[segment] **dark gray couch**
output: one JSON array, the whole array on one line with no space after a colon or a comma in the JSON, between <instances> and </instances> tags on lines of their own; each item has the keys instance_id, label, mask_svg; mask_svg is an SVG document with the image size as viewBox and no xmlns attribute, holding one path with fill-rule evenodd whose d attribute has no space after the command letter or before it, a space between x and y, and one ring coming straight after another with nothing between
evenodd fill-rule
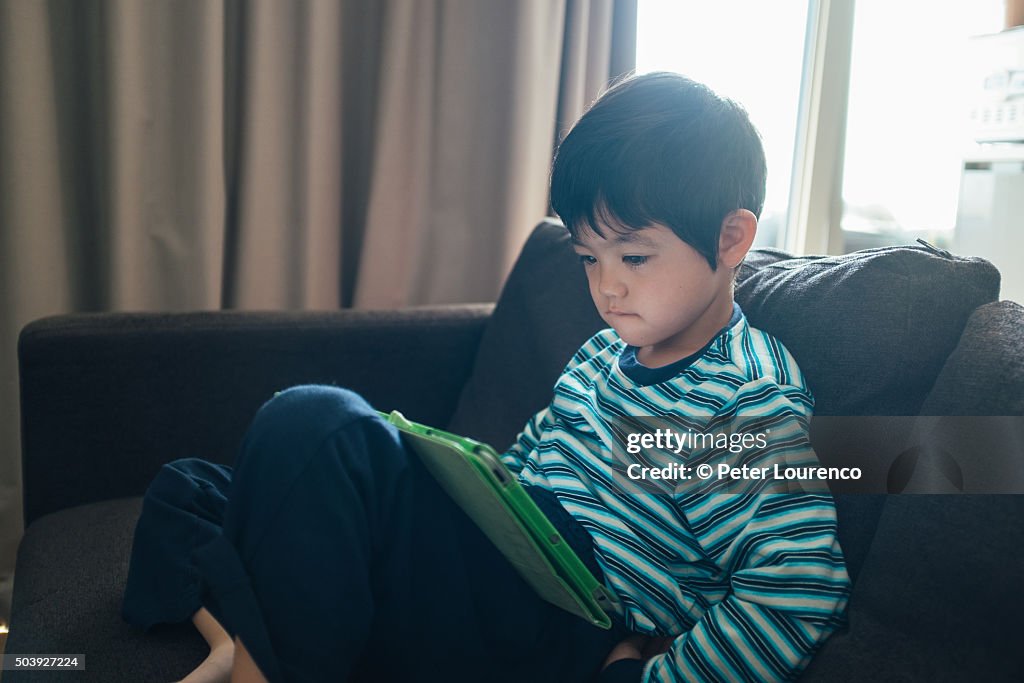
<instances>
[{"instance_id":1,"label":"dark gray couch","mask_svg":"<svg viewBox=\"0 0 1024 683\"><path fill-rule=\"evenodd\" d=\"M182 676L206 656L202 640L190 625L166 626L144 635L119 620L119 606L140 496L162 462L195 455L230 464L252 414L277 390L300 383L321 382L353 387L376 405L505 446L529 416L547 402L554 379L577 345L601 326L562 228L544 222L527 244L496 305L447 306L394 312L119 314L65 315L27 325L19 340L26 533L18 552L8 653L86 653L86 671L54 674L8 671L3 680L163 681ZM830 638L801 680L1024 680L1021 616L1024 612L1024 496L969 494L997 481L1005 491L1024 492L1024 459L959 451L950 487L961 495L878 493L915 490L920 455L904 448L909 417L879 429L866 429L863 416L1024 415L1024 308L1012 302L997 302L999 275L989 263L915 246L861 251L845 257L790 257L776 250L753 251L738 277L737 298L752 324L777 336L799 360L817 400L813 441L823 461L863 466L866 480L837 494L841 541L855 582L847 629ZM1020 429L1020 419L1002 423L1009 430Z\"/></svg>"}]
</instances>

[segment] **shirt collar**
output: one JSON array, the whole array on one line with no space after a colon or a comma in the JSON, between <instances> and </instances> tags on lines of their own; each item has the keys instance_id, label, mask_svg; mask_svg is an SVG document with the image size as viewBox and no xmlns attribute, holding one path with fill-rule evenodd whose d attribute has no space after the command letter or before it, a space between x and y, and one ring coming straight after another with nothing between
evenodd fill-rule
<instances>
[{"instance_id":1,"label":"shirt collar","mask_svg":"<svg viewBox=\"0 0 1024 683\"><path fill-rule=\"evenodd\" d=\"M618 362L620 370L630 379L642 386L647 386L663 382L676 376L682 372L705 353L712 344L718 339L725 334L744 317L742 310L734 300L732 312L729 322L720 330L698 351L668 365L656 368L650 368L641 364L636 357L638 347L627 345L620 355Z\"/></svg>"}]
</instances>

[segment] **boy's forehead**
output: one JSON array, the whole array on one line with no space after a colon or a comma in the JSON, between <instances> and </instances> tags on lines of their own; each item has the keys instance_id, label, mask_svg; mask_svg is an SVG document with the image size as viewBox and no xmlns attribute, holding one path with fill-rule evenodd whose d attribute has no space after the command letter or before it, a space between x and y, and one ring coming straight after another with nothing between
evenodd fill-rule
<instances>
[{"instance_id":1,"label":"boy's forehead","mask_svg":"<svg viewBox=\"0 0 1024 683\"><path fill-rule=\"evenodd\" d=\"M611 230L604 226L605 237L601 237L591 230L580 231L571 237L572 245L585 247L597 244L603 244L607 243L617 245L621 244L654 247L658 245L657 235L658 227L652 226L630 231L617 231Z\"/></svg>"}]
</instances>

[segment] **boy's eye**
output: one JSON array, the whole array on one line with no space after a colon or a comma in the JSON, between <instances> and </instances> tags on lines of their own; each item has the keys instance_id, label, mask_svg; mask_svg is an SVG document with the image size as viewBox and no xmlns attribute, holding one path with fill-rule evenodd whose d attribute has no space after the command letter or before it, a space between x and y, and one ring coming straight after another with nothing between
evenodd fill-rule
<instances>
[{"instance_id":1,"label":"boy's eye","mask_svg":"<svg viewBox=\"0 0 1024 683\"><path fill-rule=\"evenodd\" d=\"M649 257L645 256L631 255L623 256L623 262L632 267L637 267L642 265L646 263Z\"/></svg>"},{"instance_id":2,"label":"boy's eye","mask_svg":"<svg viewBox=\"0 0 1024 683\"><path fill-rule=\"evenodd\" d=\"M581 263L582 263L586 266L595 264L597 259L589 255L579 254L578 256Z\"/></svg>"}]
</instances>

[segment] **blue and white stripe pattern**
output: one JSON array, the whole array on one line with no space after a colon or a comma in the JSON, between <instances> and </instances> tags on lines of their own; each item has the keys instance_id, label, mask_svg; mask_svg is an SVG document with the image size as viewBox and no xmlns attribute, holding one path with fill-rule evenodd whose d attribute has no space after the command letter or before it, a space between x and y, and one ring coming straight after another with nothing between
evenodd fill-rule
<instances>
[{"instance_id":1,"label":"blue and white stripe pattern","mask_svg":"<svg viewBox=\"0 0 1024 683\"><path fill-rule=\"evenodd\" d=\"M524 484L550 488L568 511L591 533L607 585L621 598L626 624L635 632L676 636L669 652L650 659L644 669L642 681L770 681L794 679L826 637L842 623L850 585L837 537L835 507L828 493L810 493L637 495L613 481L612 419L617 416L684 416L689 423L708 424L725 416L793 415L805 425L814 405L802 373L788 351L772 336L749 326L741 311L696 357L673 376L654 383L637 382L618 363L627 346L611 328L597 333L578 350L556 384L552 404L534 416L502 459ZM788 462L791 452L772 453L770 446L764 462ZM806 439L799 449L814 456Z\"/></svg>"}]
</instances>

